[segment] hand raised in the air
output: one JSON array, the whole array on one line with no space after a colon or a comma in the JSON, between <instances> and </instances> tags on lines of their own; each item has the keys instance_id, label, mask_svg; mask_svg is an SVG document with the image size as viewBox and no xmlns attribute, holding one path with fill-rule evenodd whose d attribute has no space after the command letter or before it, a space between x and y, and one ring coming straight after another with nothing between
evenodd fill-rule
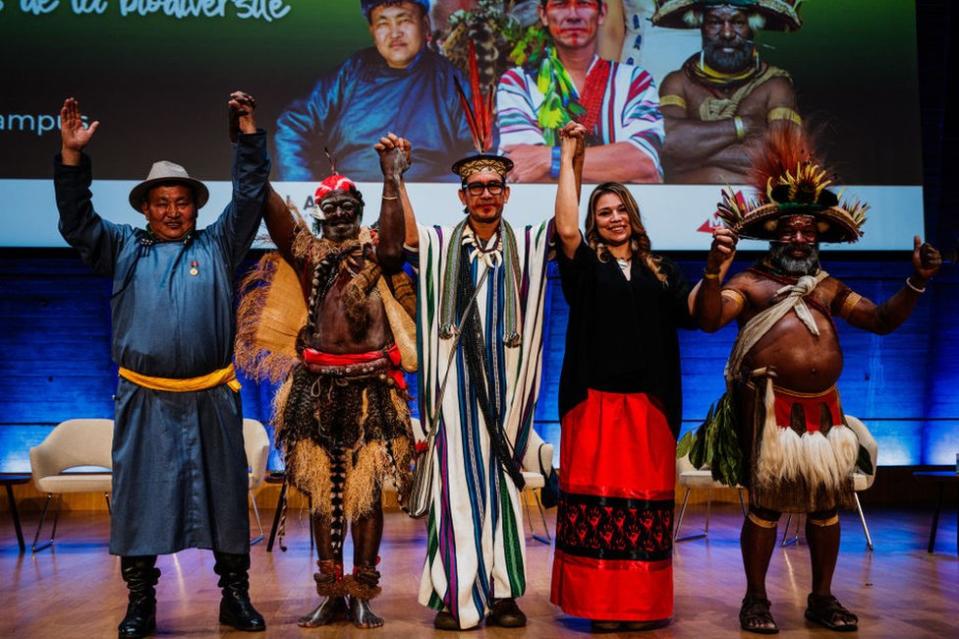
<instances>
[{"instance_id":1,"label":"hand raised in the air","mask_svg":"<svg viewBox=\"0 0 959 639\"><path fill-rule=\"evenodd\" d=\"M256 132L256 126L254 114L256 106L256 102L253 96L241 91L235 91L230 94L228 102L229 112L229 135L231 142L237 142L239 132L246 134L251 134Z\"/></svg>"},{"instance_id":2,"label":"hand raised in the air","mask_svg":"<svg viewBox=\"0 0 959 639\"><path fill-rule=\"evenodd\" d=\"M583 125L575 121L571 121L564 126L559 132L561 152L563 157L571 157L575 159L583 155L585 151L585 139L587 131Z\"/></svg>"},{"instance_id":3,"label":"hand raised in the air","mask_svg":"<svg viewBox=\"0 0 959 639\"><path fill-rule=\"evenodd\" d=\"M940 252L934 247L927 243L923 243L919 236L914 236L914 250L912 260L915 271L913 278L915 284L921 286L929 279L933 277L938 271L942 263L942 258Z\"/></svg>"},{"instance_id":4,"label":"hand raised in the air","mask_svg":"<svg viewBox=\"0 0 959 639\"><path fill-rule=\"evenodd\" d=\"M411 145L408 139L400 137L393 133L389 133L383 137L374 146L379 156L381 170L385 179L398 181L412 163L411 156Z\"/></svg>"},{"instance_id":5,"label":"hand raised in the air","mask_svg":"<svg viewBox=\"0 0 959 639\"><path fill-rule=\"evenodd\" d=\"M733 259L735 255L738 238L734 232L730 229L725 227L718 227L713 232L713 241L707 258L706 273L712 274L719 273L721 269L725 264Z\"/></svg>"},{"instance_id":6,"label":"hand raised in the air","mask_svg":"<svg viewBox=\"0 0 959 639\"><path fill-rule=\"evenodd\" d=\"M78 101L71 96L65 100L60 112L61 128L61 153L64 164L69 165L79 164L80 154L90 141L99 125L99 121L94 121L88 126L84 124Z\"/></svg>"}]
</instances>

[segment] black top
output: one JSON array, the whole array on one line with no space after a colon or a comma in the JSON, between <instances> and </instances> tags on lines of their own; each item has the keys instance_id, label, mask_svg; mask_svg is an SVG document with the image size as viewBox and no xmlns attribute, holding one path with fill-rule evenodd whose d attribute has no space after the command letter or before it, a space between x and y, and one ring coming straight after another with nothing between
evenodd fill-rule
<instances>
[{"instance_id":1,"label":"black top","mask_svg":"<svg viewBox=\"0 0 959 639\"><path fill-rule=\"evenodd\" d=\"M587 397L587 389L618 393L645 392L662 407L674 436L678 434L682 415L680 361L677 327L694 328L698 326L688 310L688 295L691 288L678 266L666 257L661 257L660 268L667 277L666 286L635 256L631 264L631 279L627 281L615 258L603 262L583 240L571 260L558 250L558 261L564 296L570 308L565 353L559 391L559 412L561 417Z\"/></svg>"}]
</instances>

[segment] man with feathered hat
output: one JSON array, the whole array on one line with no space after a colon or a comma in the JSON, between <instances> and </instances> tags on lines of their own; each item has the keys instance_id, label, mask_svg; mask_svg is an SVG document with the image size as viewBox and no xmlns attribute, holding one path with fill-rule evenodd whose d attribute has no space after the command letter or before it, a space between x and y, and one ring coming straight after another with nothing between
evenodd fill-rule
<instances>
[{"instance_id":1,"label":"man with feathered hat","mask_svg":"<svg viewBox=\"0 0 959 639\"><path fill-rule=\"evenodd\" d=\"M467 217L452 227L417 226L411 205L402 191L406 214L406 243L419 277L420 414L434 447L423 459L433 460L428 526L428 549L418 601L437 611L434 627L445 630L468 629L483 622L504 627L524 627L527 618L515 602L526 590L525 553L521 495L524 467L550 472L553 446L542 443L531 427L539 385L548 236L546 223L515 230L502 216L511 191L506 181L514 163L509 158L484 152L492 145L491 95L474 94L475 104L486 105L475 112L467 108L478 154L459 159L451 169L461 182L458 196ZM406 143L392 135L380 141L385 146Z\"/></svg>"},{"instance_id":2,"label":"man with feathered hat","mask_svg":"<svg viewBox=\"0 0 959 639\"><path fill-rule=\"evenodd\" d=\"M90 187L92 176L91 160L84 152L99 124L83 125L78 102L69 97L61 109L61 152L53 166L61 235L97 273L112 277L113 360L119 365L113 444L113 501L109 552L120 556L120 573L129 591L129 606L117 632L122 639L152 635L156 625L157 555L175 553L186 548L212 549L222 594L219 621L245 631L264 631L266 622L250 603L248 571L250 567L247 464L242 433L242 406L232 360L234 336L234 274L255 238L268 188L269 165L265 133L255 127L253 97L237 91L230 96L231 128L235 141L232 200L221 215L203 229L196 229L198 210L208 201L208 188L174 162L155 162L147 179L133 188L128 203L146 217L146 229L106 221L94 211Z\"/></svg>"},{"instance_id":3,"label":"man with feathered hat","mask_svg":"<svg viewBox=\"0 0 959 639\"><path fill-rule=\"evenodd\" d=\"M276 440L284 455L288 481L311 498L313 530L319 554L316 588L322 602L298 621L301 627L316 627L347 619L360 628L382 627L384 621L371 610L371 600L379 594L378 552L383 530L382 491L384 483L395 485L402 506L408 494L413 447L405 370L415 370L415 294L403 268L404 218L398 192L409 163L409 145L377 147L384 182L378 228L362 227L364 201L353 180L335 171L316 188L313 230L273 192L265 210L266 225L278 252L264 257L244 282L239 315L237 363L257 378L284 379L275 399ZM352 533L353 551L352 573L344 574L343 545L348 526Z\"/></svg>"},{"instance_id":4,"label":"man with feathered hat","mask_svg":"<svg viewBox=\"0 0 959 639\"><path fill-rule=\"evenodd\" d=\"M879 335L892 332L907 319L942 261L937 249L914 238L913 271L900 291L878 306L828 274L819 264L819 242L850 243L859 240L867 206L861 203L841 201L829 188L832 180L816 160L799 127L768 135L753 167L754 184L759 194L755 202L727 188L718 210L727 227L716 230L703 281L696 300L696 311L703 329L713 332L735 319L741 328L726 366L727 392L701 433L716 428L713 441L732 442L728 447L716 443L716 450L742 451L742 460L713 460L712 469L743 468L720 478L727 483L741 483L749 487L750 505L740 538L748 587L739 616L742 629L758 633L777 633L765 587L765 577L776 540L777 522L782 512L806 513L806 533L812 561L812 589L805 614L809 620L837 631L856 630L858 619L832 596L831 582L838 555L840 534L838 509L850 506L853 494L851 472L860 460L858 438L846 422L836 385L844 364L834 318ZM721 273L733 256L739 236L768 240L771 248L756 264L722 284Z\"/></svg>"},{"instance_id":5,"label":"man with feathered hat","mask_svg":"<svg viewBox=\"0 0 959 639\"><path fill-rule=\"evenodd\" d=\"M744 184L748 182L750 151L759 147L767 129L801 125L797 112L795 92L788 72L761 59L754 40L756 32L762 29L788 31L800 29L801 23L797 10L801 0L657 0L657 9L652 19L653 25L672 28L699 28L702 35L702 50L690 56L680 69L667 74L660 87L660 106L665 122L663 157L666 183L711 183Z\"/></svg>"}]
</instances>

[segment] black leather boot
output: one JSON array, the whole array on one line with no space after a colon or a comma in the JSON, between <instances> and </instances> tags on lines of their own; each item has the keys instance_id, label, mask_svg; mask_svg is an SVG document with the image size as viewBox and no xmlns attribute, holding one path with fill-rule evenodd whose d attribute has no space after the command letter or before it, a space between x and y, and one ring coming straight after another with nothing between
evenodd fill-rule
<instances>
[{"instance_id":1,"label":"black leather boot","mask_svg":"<svg viewBox=\"0 0 959 639\"><path fill-rule=\"evenodd\" d=\"M222 597L219 610L219 622L228 625L242 631L255 632L264 631L266 627L264 619L253 606L249 597L249 585L248 572L250 565L250 554L233 554L213 552L216 560L214 568L215 573L220 576L218 584L222 591Z\"/></svg>"},{"instance_id":2,"label":"black leather boot","mask_svg":"<svg viewBox=\"0 0 959 639\"><path fill-rule=\"evenodd\" d=\"M155 612L156 608L155 587L161 572L155 566L157 556L121 556L121 575L127 586L129 593L129 600L126 614L118 627L118 638L123 639L135 639L151 635L155 630Z\"/></svg>"}]
</instances>

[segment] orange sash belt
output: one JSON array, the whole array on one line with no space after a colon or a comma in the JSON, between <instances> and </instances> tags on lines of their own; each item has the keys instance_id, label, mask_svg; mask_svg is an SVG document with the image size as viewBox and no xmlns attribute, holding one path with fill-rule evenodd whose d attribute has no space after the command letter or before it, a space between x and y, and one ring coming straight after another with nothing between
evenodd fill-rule
<instances>
[{"instance_id":1,"label":"orange sash belt","mask_svg":"<svg viewBox=\"0 0 959 639\"><path fill-rule=\"evenodd\" d=\"M121 366L118 372L121 377L142 387L154 390L173 392L191 392L210 389L225 384L229 386L234 392L239 392L241 385L237 379L233 363L225 367L207 374L190 378L167 378L147 375L135 372Z\"/></svg>"}]
</instances>

